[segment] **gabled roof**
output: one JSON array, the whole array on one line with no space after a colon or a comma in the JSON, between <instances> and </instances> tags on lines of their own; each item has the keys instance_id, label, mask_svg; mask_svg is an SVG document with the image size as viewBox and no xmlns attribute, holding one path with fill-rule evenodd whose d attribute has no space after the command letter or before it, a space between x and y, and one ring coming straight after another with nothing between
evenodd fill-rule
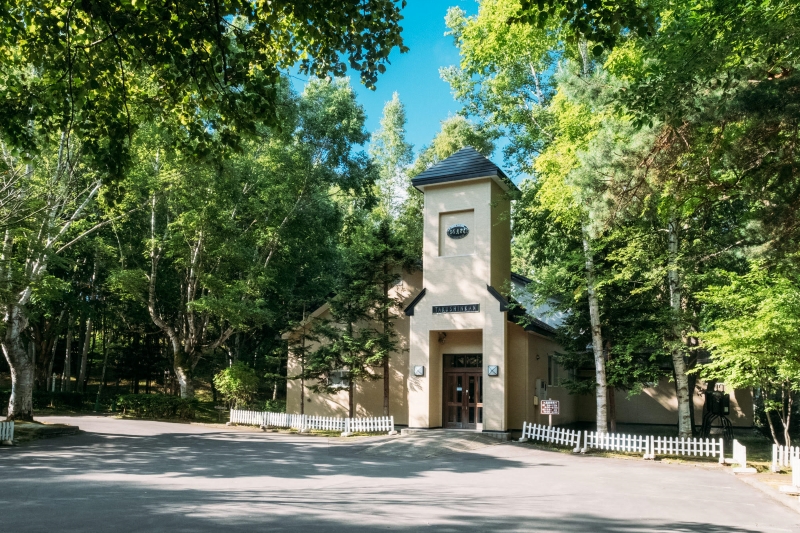
<instances>
[{"instance_id":1,"label":"gabled roof","mask_svg":"<svg viewBox=\"0 0 800 533\"><path fill-rule=\"evenodd\" d=\"M471 147L465 147L443 160L430 167L412 179L412 185L418 189L430 185L465 180L488 177L493 178L504 190L518 191L517 187L499 167Z\"/></svg>"}]
</instances>

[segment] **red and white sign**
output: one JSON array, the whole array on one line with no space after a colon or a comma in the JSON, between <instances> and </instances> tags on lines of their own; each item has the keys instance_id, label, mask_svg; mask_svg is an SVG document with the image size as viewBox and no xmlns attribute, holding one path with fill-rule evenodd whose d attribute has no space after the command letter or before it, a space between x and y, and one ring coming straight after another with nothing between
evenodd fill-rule
<instances>
[{"instance_id":1,"label":"red and white sign","mask_svg":"<svg viewBox=\"0 0 800 533\"><path fill-rule=\"evenodd\" d=\"M541 400L540 402L541 414L546 415L560 415L560 402L556 400Z\"/></svg>"}]
</instances>

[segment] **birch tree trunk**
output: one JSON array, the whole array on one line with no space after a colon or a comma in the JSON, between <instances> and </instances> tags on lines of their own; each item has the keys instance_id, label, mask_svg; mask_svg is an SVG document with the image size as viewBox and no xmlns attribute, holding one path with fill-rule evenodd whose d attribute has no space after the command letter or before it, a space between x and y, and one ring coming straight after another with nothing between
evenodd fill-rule
<instances>
[{"instance_id":1,"label":"birch tree trunk","mask_svg":"<svg viewBox=\"0 0 800 533\"><path fill-rule=\"evenodd\" d=\"M53 371L54 363L58 341L58 332L56 332L53 344L49 362L47 369L47 376L46 381L47 385L46 390L49 391L55 391L55 378L53 375Z\"/></svg>"},{"instance_id":2,"label":"birch tree trunk","mask_svg":"<svg viewBox=\"0 0 800 533\"><path fill-rule=\"evenodd\" d=\"M187 362L187 357L182 352L174 355L173 366L180 388L180 397L186 399L193 399L195 395L194 383L193 383L191 367Z\"/></svg>"},{"instance_id":3,"label":"birch tree trunk","mask_svg":"<svg viewBox=\"0 0 800 533\"><path fill-rule=\"evenodd\" d=\"M601 325L599 313L599 303L596 291L595 271L592 251L587 231L583 231L583 246L585 257L586 283L588 296L593 350L596 372L596 432L605 434L608 430L607 405L607 387L605 367L605 359L603 351L603 342Z\"/></svg>"},{"instance_id":4,"label":"birch tree trunk","mask_svg":"<svg viewBox=\"0 0 800 533\"><path fill-rule=\"evenodd\" d=\"M682 293L680 285L680 275L678 269L678 219L673 216L668 225L668 276L670 292L670 302L673 318L673 339L674 343L671 353L674 371L675 383L678 406L678 437L691 438L693 434L691 422L689 382L684 352L681 346L682 338L681 320L682 306Z\"/></svg>"},{"instance_id":5,"label":"birch tree trunk","mask_svg":"<svg viewBox=\"0 0 800 533\"><path fill-rule=\"evenodd\" d=\"M86 379L87 368L89 347L93 332L93 319L90 309L86 323L86 329L81 358L78 382L77 387L78 392L84 393L84 383ZM96 299L95 281L97 277L98 267L98 261L96 253L95 255L94 266L92 276L90 282L91 292L90 303Z\"/></svg>"},{"instance_id":6,"label":"birch tree trunk","mask_svg":"<svg viewBox=\"0 0 800 533\"><path fill-rule=\"evenodd\" d=\"M354 399L354 386L353 379L350 377L348 386L349 414L348 416L351 418L355 418Z\"/></svg>"},{"instance_id":7,"label":"birch tree trunk","mask_svg":"<svg viewBox=\"0 0 800 533\"><path fill-rule=\"evenodd\" d=\"M2 342L2 349L11 370L12 384L12 389L9 402L7 420L32 421L33 417L32 399L34 380L34 364L22 342L22 333L28 324L28 320L21 306L11 304L6 307L5 321L6 329Z\"/></svg>"},{"instance_id":8,"label":"birch tree trunk","mask_svg":"<svg viewBox=\"0 0 800 533\"><path fill-rule=\"evenodd\" d=\"M109 352L106 340L107 331L105 325L105 319L103 315L103 321L101 325L102 329L102 334L103 350L104 354L103 363L100 382L98 388L95 406L95 412L99 411L99 405L102 392L105 385L108 357L108 352Z\"/></svg>"},{"instance_id":9,"label":"birch tree trunk","mask_svg":"<svg viewBox=\"0 0 800 533\"><path fill-rule=\"evenodd\" d=\"M79 374L77 386L77 391L83 393L84 391L84 382L86 378L88 355L93 329L93 323L92 318L90 315L87 319L85 337L82 349Z\"/></svg>"},{"instance_id":10,"label":"birch tree trunk","mask_svg":"<svg viewBox=\"0 0 800 533\"><path fill-rule=\"evenodd\" d=\"M788 397L786 413L786 418L784 424L784 444L787 448L791 446L790 428L791 422L791 417L793 405L793 393L791 387L787 386Z\"/></svg>"},{"instance_id":11,"label":"birch tree trunk","mask_svg":"<svg viewBox=\"0 0 800 533\"><path fill-rule=\"evenodd\" d=\"M69 392L71 385L71 354L72 334L71 323L69 323L70 317L68 317L68 324L66 338L66 344L64 368L63 368L62 373L61 392Z\"/></svg>"},{"instance_id":12,"label":"birch tree trunk","mask_svg":"<svg viewBox=\"0 0 800 533\"><path fill-rule=\"evenodd\" d=\"M389 352L383 357L383 416L388 417L389 415L389 399L390 385ZM389 270L388 264L384 262L383 268L384 278L383 286L384 302L384 306L388 301L389 287L388 278L387 278ZM387 306L383 312L383 332L386 336L389 325L389 311Z\"/></svg>"},{"instance_id":13,"label":"birch tree trunk","mask_svg":"<svg viewBox=\"0 0 800 533\"><path fill-rule=\"evenodd\" d=\"M305 302L303 305L303 313L302 317L303 331L301 339L301 356L300 363L301 367L300 378L300 414L303 415L305 408L305 382L304 378L305 374L305 360L306 352L305 354L306 326L306 313Z\"/></svg>"}]
</instances>

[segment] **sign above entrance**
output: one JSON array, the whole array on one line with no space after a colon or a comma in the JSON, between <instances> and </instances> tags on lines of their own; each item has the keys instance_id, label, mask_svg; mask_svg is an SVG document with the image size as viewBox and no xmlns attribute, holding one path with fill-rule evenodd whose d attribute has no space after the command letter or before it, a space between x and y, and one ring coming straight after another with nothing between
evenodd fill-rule
<instances>
[{"instance_id":1,"label":"sign above entrance","mask_svg":"<svg viewBox=\"0 0 800 533\"><path fill-rule=\"evenodd\" d=\"M480 304L464 304L462 305L448 305L432 306L432 313L435 314L462 313L476 313L480 312Z\"/></svg>"},{"instance_id":2,"label":"sign above entrance","mask_svg":"<svg viewBox=\"0 0 800 533\"><path fill-rule=\"evenodd\" d=\"M560 415L560 402L557 400L541 400L540 402L541 414L546 415Z\"/></svg>"},{"instance_id":3,"label":"sign above entrance","mask_svg":"<svg viewBox=\"0 0 800 533\"><path fill-rule=\"evenodd\" d=\"M469 228L464 224L455 224L447 228L447 234L450 238L457 239L461 239L465 237L469 234Z\"/></svg>"}]
</instances>

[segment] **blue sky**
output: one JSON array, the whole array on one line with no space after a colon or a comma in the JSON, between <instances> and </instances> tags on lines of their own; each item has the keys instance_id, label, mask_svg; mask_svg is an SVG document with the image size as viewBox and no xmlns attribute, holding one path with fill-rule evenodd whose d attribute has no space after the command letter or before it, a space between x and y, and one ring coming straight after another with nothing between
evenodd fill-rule
<instances>
[{"instance_id":1,"label":"blue sky","mask_svg":"<svg viewBox=\"0 0 800 533\"><path fill-rule=\"evenodd\" d=\"M376 91L371 91L361 85L357 75L352 75L351 80L360 102L366 110L368 132L377 131L385 102L391 99L393 92L397 91L406 108L407 118L407 140L414 145L415 153L424 145L429 143L439 129L441 120L457 112L461 107L453 98L448 84L440 79L438 71L440 67L458 64L460 57L451 37L443 35L446 30L444 18L449 6L459 6L471 15L477 13L478 3L474 0L408 0L407 6L402 12L404 18L402 22L404 42L411 50L403 55L395 49L390 56L391 63L384 74L379 76ZM295 88L301 89L302 82L294 79Z\"/></svg>"}]
</instances>

